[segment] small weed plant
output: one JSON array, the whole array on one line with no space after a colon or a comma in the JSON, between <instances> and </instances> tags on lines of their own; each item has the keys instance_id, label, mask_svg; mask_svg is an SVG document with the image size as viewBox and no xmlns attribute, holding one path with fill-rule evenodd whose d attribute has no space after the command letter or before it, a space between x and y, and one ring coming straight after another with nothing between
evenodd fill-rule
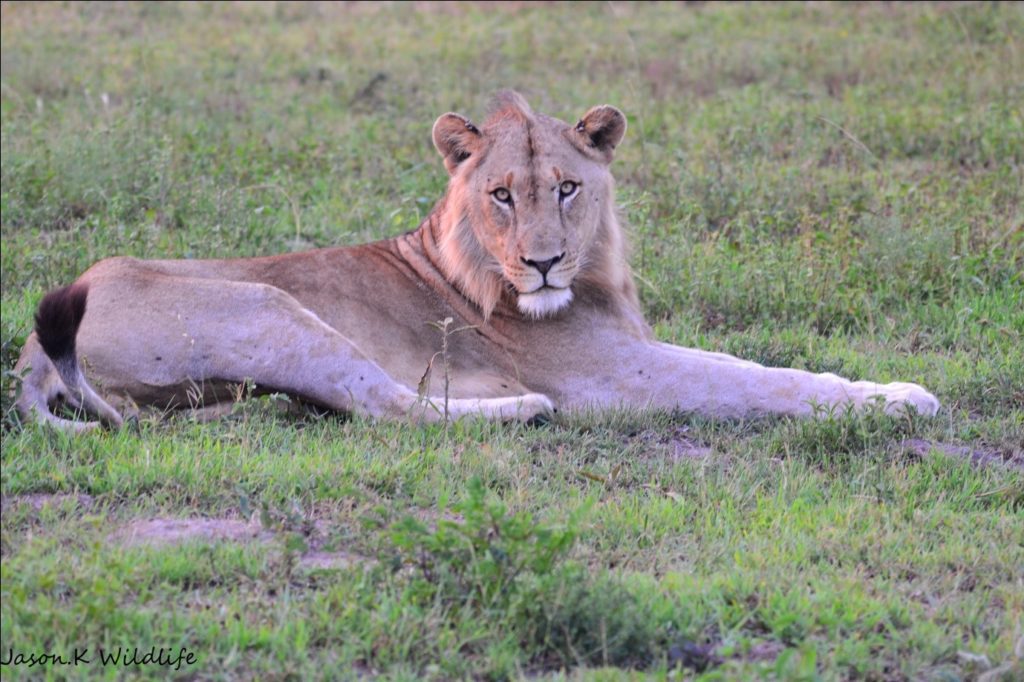
<instances>
[{"instance_id":1,"label":"small weed plant","mask_svg":"<svg viewBox=\"0 0 1024 682\"><path fill-rule=\"evenodd\" d=\"M569 515L563 524L550 525L539 522L526 512L514 512L495 497L489 496L479 477L469 481L465 497L442 514L433 527L412 516L405 516L390 527L389 542L381 558L396 570L410 569L415 590L426 601L437 600L468 607L483 614L493 610L505 610L514 599L528 577L545 578L558 572L573 546L579 533L579 520L589 505Z\"/></svg>"}]
</instances>

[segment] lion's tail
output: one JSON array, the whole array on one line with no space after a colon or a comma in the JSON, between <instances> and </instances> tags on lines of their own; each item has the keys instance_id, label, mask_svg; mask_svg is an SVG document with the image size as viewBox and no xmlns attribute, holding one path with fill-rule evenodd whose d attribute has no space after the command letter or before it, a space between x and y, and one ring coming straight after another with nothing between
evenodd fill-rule
<instances>
[{"instance_id":1,"label":"lion's tail","mask_svg":"<svg viewBox=\"0 0 1024 682\"><path fill-rule=\"evenodd\" d=\"M66 387L74 392L83 381L75 350L77 334L85 313L88 293L87 284L73 284L50 292L44 296L37 309L35 316L35 333L45 353L54 365Z\"/></svg>"},{"instance_id":2,"label":"lion's tail","mask_svg":"<svg viewBox=\"0 0 1024 682\"><path fill-rule=\"evenodd\" d=\"M97 417L103 423L109 426L121 426L121 416L92 389L81 370L76 351L76 338L86 310L88 286L81 282L49 292L40 303L35 316L35 340L39 348L31 348L31 337L18 365L29 365L28 375L23 383L19 407L24 416L33 413L36 418L69 431L82 431L98 426L93 422L76 422L59 418L50 411L50 404L54 399L62 397L73 406Z\"/></svg>"}]
</instances>

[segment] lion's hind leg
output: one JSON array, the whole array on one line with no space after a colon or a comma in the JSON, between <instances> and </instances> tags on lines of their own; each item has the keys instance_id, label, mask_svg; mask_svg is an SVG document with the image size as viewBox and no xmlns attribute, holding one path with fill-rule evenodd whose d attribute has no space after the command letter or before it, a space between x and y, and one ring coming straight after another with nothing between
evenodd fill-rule
<instances>
[{"instance_id":1,"label":"lion's hind leg","mask_svg":"<svg viewBox=\"0 0 1024 682\"><path fill-rule=\"evenodd\" d=\"M33 333L27 340L21 356L15 368L15 373L23 376L20 394L15 404L21 417L49 425L59 430L71 433L81 433L101 427L101 421L76 421L62 418L53 413L53 407L63 400L76 410L89 411L72 391L68 391L54 364L43 350L36 337Z\"/></svg>"},{"instance_id":2,"label":"lion's hind leg","mask_svg":"<svg viewBox=\"0 0 1024 682\"><path fill-rule=\"evenodd\" d=\"M45 296L40 303L35 316L35 330L32 337L42 353L36 353L36 366L42 368L44 380L49 370L55 371L62 386L57 392L74 407L99 418L100 422L109 426L119 426L123 423L120 414L95 393L82 373L77 353L77 336L85 314L89 289L86 283L80 281L66 287L52 291ZM47 413L52 395L47 395ZM32 353L34 349L30 347L22 357ZM37 404L35 410L37 414L43 414ZM44 421L51 421L44 416ZM57 424L65 429L64 424Z\"/></svg>"},{"instance_id":3,"label":"lion's hind leg","mask_svg":"<svg viewBox=\"0 0 1024 682\"><path fill-rule=\"evenodd\" d=\"M440 421L444 415L423 402L414 390L397 382L350 340L284 290L269 284L161 275L137 281L121 272L117 281L93 281L94 298L90 298L91 320L103 319L103 327L119 329L117 336L101 335L84 323L83 337L87 353L106 375L117 376L129 396L136 390L146 393L146 403L157 404L166 397L153 387L165 387L165 393L191 382L201 385L209 382L252 383L261 391L282 392L328 409L376 418L411 418L421 421ZM530 419L552 408L546 397L530 394L512 398L450 399L449 417L475 415L494 420ZM111 285L139 292L127 305L122 297L99 295L103 288ZM432 405L443 405L443 399L431 398Z\"/></svg>"}]
</instances>

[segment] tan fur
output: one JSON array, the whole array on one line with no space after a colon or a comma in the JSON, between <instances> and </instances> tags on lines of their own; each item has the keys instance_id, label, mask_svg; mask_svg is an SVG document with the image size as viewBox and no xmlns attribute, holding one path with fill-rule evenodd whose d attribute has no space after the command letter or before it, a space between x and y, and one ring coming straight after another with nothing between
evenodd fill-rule
<instances>
[{"instance_id":1,"label":"tan fur","mask_svg":"<svg viewBox=\"0 0 1024 682\"><path fill-rule=\"evenodd\" d=\"M87 305L76 340L82 370L63 363L60 373L32 334L24 349L17 369L30 368L18 406L23 414L74 431L96 425L54 417L50 406L67 398L108 425L121 423L118 411L148 405L164 408L209 406L235 399L237 383L251 380L260 391L282 391L326 407L380 417L441 418L443 374L436 359L442 340L432 323L451 317L459 331L449 338L451 375L450 414L524 420L554 409L660 408L714 415L813 414L817 405L855 407L880 398L891 411L910 406L929 416L938 410L938 401L920 386L849 381L833 375L764 367L729 356L654 342L642 316L627 260L626 241L615 211L610 162L627 124L615 107L595 106L573 125L533 112L518 93L500 93L482 127L457 114L445 114L436 121L432 136L451 176L447 193L420 228L402 237L367 245L251 259L142 261L119 257L98 262L76 281L89 289ZM414 390L432 359L435 363L425 402Z\"/></svg>"}]
</instances>

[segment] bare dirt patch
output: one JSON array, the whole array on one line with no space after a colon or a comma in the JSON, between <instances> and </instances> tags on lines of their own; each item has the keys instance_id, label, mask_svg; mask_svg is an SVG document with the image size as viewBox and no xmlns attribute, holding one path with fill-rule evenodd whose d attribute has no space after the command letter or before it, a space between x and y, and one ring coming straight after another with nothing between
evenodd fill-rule
<instances>
[{"instance_id":1,"label":"bare dirt patch","mask_svg":"<svg viewBox=\"0 0 1024 682\"><path fill-rule=\"evenodd\" d=\"M243 542L252 541L267 542L273 539L274 533L265 530L258 522L248 522L232 519L196 518L176 519L155 518L135 520L112 533L108 539L126 546L138 546L142 545L157 546L171 545L191 541L214 541L225 540Z\"/></svg>"},{"instance_id":2,"label":"bare dirt patch","mask_svg":"<svg viewBox=\"0 0 1024 682\"><path fill-rule=\"evenodd\" d=\"M744 659L751 661L755 661L768 662L776 660L781 653L786 649L785 645L780 642L774 641L762 641L756 643L750 647L749 651L745 654Z\"/></svg>"},{"instance_id":3,"label":"bare dirt patch","mask_svg":"<svg viewBox=\"0 0 1024 682\"><path fill-rule=\"evenodd\" d=\"M437 523L442 520L458 524L465 523L464 515L448 510L441 511L433 508L417 508L410 513L418 520L432 529L436 530Z\"/></svg>"},{"instance_id":4,"label":"bare dirt patch","mask_svg":"<svg viewBox=\"0 0 1024 682\"><path fill-rule=\"evenodd\" d=\"M152 518L135 520L108 535L108 541L127 547L165 547L190 542L230 542L270 544L279 536L275 531L264 527L258 519L247 521L235 518ZM323 535L322 525L317 522L314 526L315 537L309 537L311 549L298 558L298 566L310 570L336 570L374 563L373 559L359 554L340 551L324 551L317 548Z\"/></svg>"},{"instance_id":5,"label":"bare dirt patch","mask_svg":"<svg viewBox=\"0 0 1024 682\"><path fill-rule=\"evenodd\" d=\"M92 509L95 499L90 495L84 494L57 493L53 494L45 493L35 493L20 495L8 495L3 497L0 507L4 512L17 506L24 505L30 506L37 512L48 506L56 508L68 505L86 510Z\"/></svg>"},{"instance_id":6,"label":"bare dirt patch","mask_svg":"<svg viewBox=\"0 0 1024 682\"><path fill-rule=\"evenodd\" d=\"M719 666L728 660L733 660L757 662L774 662L787 647L781 642L769 640L754 642L747 651L735 652L728 654L724 653L722 641L717 638L710 642L700 643L683 641L671 647L669 651L669 660L671 664L691 668L699 672Z\"/></svg>"},{"instance_id":7,"label":"bare dirt patch","mask_svg":"<svg viewBox=\"0 0 1024 682\"><path fill-rule=\"evenodd\" d=\"M673 427L670 431L644 430L630 437L630 441L641 444L642 453L649 459L665 459L675 462L683 460L696 460L708 457L712 454L712 448L692 438L687 435L689 428L684 425Z\"/></svg>"},{"instance_id":8,"label":"bare dirt patch","mask_svg":"<svg viewBox=\"0 0 1024 682\"><path fill-rule=\"evenodd\" d=\"M312 551L303 555L299 561L299 565L310 570L336 570L345 569L374 562L375 561L365 556L353 553L343 552Z\"/></svg>"},{"instance_id":9,"label":"bare dirt patch","mask_svg":"<svg viewBox=\"0 0 1024 682\"><path fill-rule=\"evenodd\" d=\"M975 465L982 466L1001 464L1014 468L1024 470L1024 451L1018 450L1002 450L997 448L973 447L937 442L933 442L917 438L905 439L901 444L905 451L919 457L925 457L934 451L948 456L968 459Z\"/></svg>"}]
</instances>

